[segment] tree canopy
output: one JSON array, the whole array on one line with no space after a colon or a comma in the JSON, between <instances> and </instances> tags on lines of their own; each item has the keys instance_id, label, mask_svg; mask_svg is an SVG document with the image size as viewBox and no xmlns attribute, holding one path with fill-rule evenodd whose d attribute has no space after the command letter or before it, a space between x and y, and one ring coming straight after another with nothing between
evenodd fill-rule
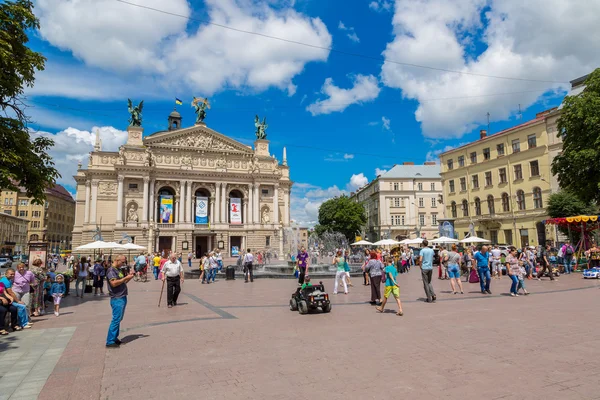
<instances>
[{"instance_id":1,"label":"tree canopy","mask_svg":"<svg viewBox=\"0 0 600 400\"><path fill-rule=\"evenodd\" d=\"M568 190L586 203L595 202L600 204L600 69L596 69L586 80L586 86L582 93L577 96L568 96L564 98L562 113L558 123L558 134L563 136L563 151L552 161L552 173L557 175L561 188Z\"/></svg>"},{"instance_id":2,"label":"tree canopy","mask_svg":"<svg viewBox=\"0 0 600 400\"><path fill-rule=\"evenodd\" d=\"M366 218L364 208L361 204L353 201L347 195L343 195L326 201L320 206L318 215L319 223L314 229L319 235L327 231L332 231L339 232L345 235L349 242L353 241L356 235L363 227L366 222Z\"/></svg>"},{"instance_id":3,"label":"tree canopy","mask_svg":"<svg viewBox=\"0 0 600 400\"><path fill-rule=\"evenodd\" d=\"M36 72L44 69L45 57L26 46L29 41L27 31L39 28L39 22L33 13L33 2L29 0L15 0L0 3L0 146L0 189L18 190L19 186L23 187L29 197L33 197L35 203L41 203L45 197L45 190L53 185L56 179L60 176L47 152L54 143L50 138L38 137L32 140L28 127L28 119L23 101L25 87L33 87Z\"/></svg>"},{"instance_id":4,"label":"tree canopy","mask_svg":"<svg viewBox=\"0 0 600 400\"><path fill-rule=\"evenodd\" d=\"M549 196L547 207L547 213L552 218L561 218L580 215L594 215L596 211L595 207L584 203L579 197L568 191L564 190L554 193Z\"/></svg>"}]
</instances>

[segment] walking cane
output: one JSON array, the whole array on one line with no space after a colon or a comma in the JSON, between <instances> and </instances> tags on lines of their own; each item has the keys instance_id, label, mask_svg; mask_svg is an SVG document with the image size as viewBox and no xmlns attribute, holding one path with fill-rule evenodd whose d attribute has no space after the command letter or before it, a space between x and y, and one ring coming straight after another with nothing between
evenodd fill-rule
<instances>
[{"instance_id":1,"label":"walking cane","mask_svg":"<svg viewBox=\"0 0 600 400\"><path fill-rule=\"evenodd\" d=\"M165 280L163 280L162 285L161 291L158 304L158 307L160 307L160 305L162 298L163 292L164 290Z\"/></svg>"}]
</instances>

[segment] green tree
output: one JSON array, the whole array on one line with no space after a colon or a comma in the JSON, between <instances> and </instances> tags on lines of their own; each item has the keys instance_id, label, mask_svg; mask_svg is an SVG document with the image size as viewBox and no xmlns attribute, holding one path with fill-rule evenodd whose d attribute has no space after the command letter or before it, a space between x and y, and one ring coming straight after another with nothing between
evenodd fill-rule
<instances>
[{"instance_id":1,"label":"green tree","mask_svg":"<svg viewBox=\"0 0 600 400\"><path fill-rule=\"evenodd\" d=\"M557 175L561 188L571 191L585 203L595 202L600 203L600 156L600 69L596 69L586 80L586 87L579 96L567 96L564 100L562 114L558 123L559 135L563 135L563 151L552 161L552 173Z\"/></svg>"},{"instance_id":2,"label":"green tree","mask_svg":"<svg viewBox=\"0 0 600 400\"><path fill-rule=\"evenodd\" d=\"M347 195L343 195L326 201L319 207L319 224L315 226L315 230L319 235L327 231L334 231L339 232L345 235L350 243L354 240L356 233L360 231L366 222L366 217L364 207L359 203L352 201Z\"/></svg>"},{"instance_id":3,"label":"green tree","mask_svg":"<svg viewBox=\"0 0 600 400\"><path fill-rule=\"evenodd\" d=\"M0 182L0 189L17 190L19 185L24 188L28 196L33 198L35 203L41 203L45 198L45 190L53 185L56 179L60 176L47 152L55 144L50 138L38 137L32 140L28 127L28 119L23 101L25 87L32 87L35 79L35 72L44 69L45 57L27 47L28 40L27 31L39 28L39 22L33 13L33 3L29 0L15 0L0 3L0 111Z\"/></svg>"},{"instance_id":4,"label":"green tree","mask_svg":"<svg viewBox=\"0 0 600 400\"><path fill-rule=\"evenodd\" d=\"M597 207L594 205L586 204L577 195L565 190L549 195L546 211L551 218L562 218L580 215L595 215L597 211ZM559 231L566 235L570 235L570 239L577 243L580 239L580 231L575 228L569 232L569 229L561 226L558 226Z\"/></svg>"}]
</instances>

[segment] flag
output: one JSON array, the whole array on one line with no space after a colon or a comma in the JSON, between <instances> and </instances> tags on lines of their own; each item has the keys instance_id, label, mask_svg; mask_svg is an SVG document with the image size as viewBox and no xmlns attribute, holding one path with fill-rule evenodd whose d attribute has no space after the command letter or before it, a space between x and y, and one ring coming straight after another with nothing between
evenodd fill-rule
<instances>
[{"instance_id":1,"label":"flag","mask_svg":"<svg viewBox=\"0 0 600 400\"><path fill-rule=\"evenodd\" d=\"M181 100L177 98L175 98L175 102L177 105L181 105L183 104Z\"/></svg>"}]
</instances>

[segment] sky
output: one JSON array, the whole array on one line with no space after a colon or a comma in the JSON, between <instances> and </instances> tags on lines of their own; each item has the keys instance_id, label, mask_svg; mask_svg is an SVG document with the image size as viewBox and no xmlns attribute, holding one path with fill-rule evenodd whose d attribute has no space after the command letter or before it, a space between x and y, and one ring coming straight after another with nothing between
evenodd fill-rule
<instances>
[{"instance_id":1,"label":"sky","mask_svg":"<svg viewBox=\"0 0 600 400\"><path fill-rule=\"evenodd\" d=\"M205 121L210 128L246 144L254 142L254 116L267 117L271 153L281 160L285 146L293 182L291 216L299 225L310 226L317 222L319 205L326 199L356 190L396 164L409 161L419 164L436 160L441 152L477 139L481 128L496 132L534 117L536 113L558 105L570 87L569 81L586 74L600 65L599 0L582 3L552 0L209 0L35 0L35 13L40 20L40 30L30 32L30 46L47 57L45 70L37 73L35 86L26 91L32 134L53 137L56 143L51 152L62 177L57 181L73 193L77 162L86 161L99 129L104 150L117 150L125 141L128 122L127 99L144 100L143 125L146 135L165 128L176 97L184 102L177 108L183 117L182 126L192 126L195 118L190 103L193 97L209 97L212 106Z\"/></svg>"}]
</instances>

